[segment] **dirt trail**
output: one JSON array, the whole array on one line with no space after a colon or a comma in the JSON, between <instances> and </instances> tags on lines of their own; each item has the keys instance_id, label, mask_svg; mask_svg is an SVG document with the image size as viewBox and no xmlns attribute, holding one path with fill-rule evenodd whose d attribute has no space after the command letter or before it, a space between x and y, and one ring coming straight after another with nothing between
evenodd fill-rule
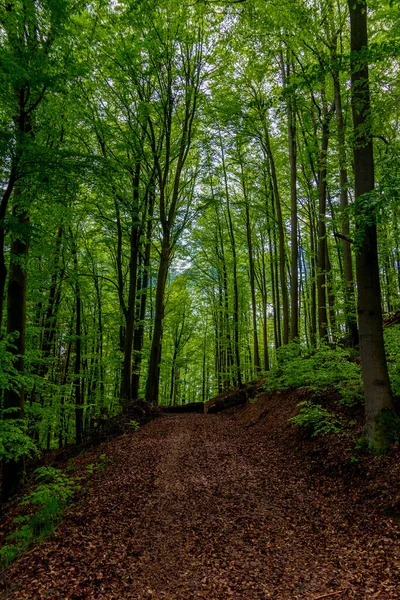
<instances>
[{"instance_id":1,"label":"dirt trail","mask_svg":"<svg viewBox=\"0 0 400 600\"><path fill-rule=\"evenodd\" d=\"M349 502L339 484L321 487L293 450L285 450L285 432L272 434L263 427L245 427L231 415L181 415L160 417L132 435L118 438L95 452L107 454L110 463L104 473L96 475L83 497L71 507L52 539L34 548L12 566L1 583L1 598L14 599L112 600L147 599L261 600L266 598L313 600L325 598L400 598L398 523L376 514L371 514Z\"/></svg>"}]
</instances>

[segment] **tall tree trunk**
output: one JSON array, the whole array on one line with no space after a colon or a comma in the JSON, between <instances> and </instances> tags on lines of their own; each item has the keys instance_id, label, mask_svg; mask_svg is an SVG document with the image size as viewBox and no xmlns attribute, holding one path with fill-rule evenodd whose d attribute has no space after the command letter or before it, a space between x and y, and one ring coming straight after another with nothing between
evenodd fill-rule
<instances>
[{"instance_id":1,"label":"tall tree trunk","mask_svg":"<svg viewBox=\"0 0 400 600\"><path fill-rule=\"evenodd\" d=\"M282 209L277 176L275 162L271 147L269 131L267 125L264 114L262 120L264 136L264 146L268 159L270 168L271 178L273 189L273 195L275 203L278 226L279 250L279 273L282 297L283 323L283 344L286 345L289 341L289 311L288 294L286 278L285 257L285 234L283 220Z\"/></svg>"},{"instance_id":2,"label":"tall tree trunk","mask_svg":"<svg viewBox=\"0 0 400 600\"><path fill-rule=\"evenodd\" d=\"M171 379L170 388L169 401L169 405L173 405L177 402L173 401L176 400L176 365L177 353L177 349L178 348L174 347L174 351L171 368Z\"/></svg>"},{"instance_id":3,"label":"tall tree trunk","mask_svg":"<svg viewBox=\"0 0 400 600\"><path fill-rule=\"evenodd\" d=\"M66 395L64 391L60 401L60 413L59 436L59 446L61 449L67 441L66 419L65 412ZM72 343L70 340L67 345L67 351L65 360L63 364L61 377L60 382L61 386L65 386L67 382L68 373L71 354L72 347ZM73 329L73 324L71 324L70 338L72 337Z\"/></svg>"},{"instance_id":4,"label":"tall tree trunk","mask_svg":"<svg viewBox=\"0 0 400 600\"><path fill-rule=\"evenodd\" d=\"M148 215L146 229L146 239L142 269L140 292L140 300L139 317L134 336L134 364L132 378L132 399L135 400L139 397L140 381L140 370L142 358L142 352L144 340L146 310L148 293L149 275L151 251L151 238L153 226L153 218L155 198L154 190L151 188L149 191L148 200L149 204L148 209Z\"/></svg>"},{"instance_id":5,"label":"tall tree trunk","mask_svg":"<svg viewBox=\"0 0 400 600\"><path fill-rule=\"evenodd\" d=\"M318 222L318 244L317 261L318 265L317 280L318 312L318 328L320 341L327 341L328 337L327 296L326 298L326 275L327 271L326 258L326 212L327 190L327 153L329 141L329 129L330 115L327 107L324 90L322 90L323 102L322 127L322 136L320 152L319 179L319 199Z\"/></svg>"},{"instance_id":6,"label":"tall tree trunk","mask_svg":"<svg viewBox=\"0 0 400 600\"><path fill-rule=\"evenodd\" d=\"M132 399L132 365L136 307L137 275L140 233L139 208L139 191L141 167L141 163L139 161L136 165L132 181L133 193L133 203L134 205L130 233L129 283L128 300L125 310L125 328L124 351L123 367L121 387L122 408L125 413L128 409Z\"/></svg>"},{"instance_id":7,"label":"tall tree trunk","mask_svg":"<svg viewBox=\"0 0 400 600\"><path fill-rule=\"evenodd\" d=\"M266 201L266 205L265 209L267 230L269 250L269 259L271 276L272 298L274 317L273 323L274 325L274 333L275 351L282 345L281 334L281 324L280 301L278 277L277 249L276 238L276 228L273 226L275 222L275 212L274 193L270 169L268 173L270 195L267 191L266 175L264 178ZM268 197L270 197L271 203L271 211L267 201ZM271 235L271 229L273 233Z\"/></svg>"},{"instance_id":8,"label":"tall tree trunk","mask_svg":"<svg viewBox=\"0 0 400 600\"><path fill-rule=\"evenodd\" d=\"M241 161L241 170L242 186L245 203L246 231L246 235L249 258L249 265L250 285L252 309L253 338L254 356L254 366L255 374L259 373L260 369L260 362L257 323L257 314L256 297L255 280L254 259L250 215L249 202L243 168L243 164Z\"/></svg>"},{"instance_id":9,"label":"tall tree trunk","mask_svg":"<svg viewBox=\"0 0 400 600\"><path fill-rule=\"evenodd\" d=\"M27 275L27 258L29 246L28 230L29 220L27 211L21 211L19 204L20 190L15 189L14 197L15 203L13 214L18 221L21 232L13 240L11 245L9 275L7 294L7 335L17 334L8 350L14 357L13 366L21 377L24 375L24 368L26 333L26 297ZM24 458L17 460L11 460L3 463L2 501L7 501L23 482L25 474ZM18 387L4 390L3 405L5 411L4 418L12 420L24 418L24 384L19 382Z\"/></svg>"},{"instance_id":10,"label":"tall tree trunk","mask_svg":"<svg viewBox=\"0 0 400 600\"><path fill-rule=\"evenodd\" d=\"M9 180L0 202L0 334L3 320L3 309L4 305L7 276L5 245L6 230L4 221L7 213L7 207L16 183L17 175L16 161L14 160L11 169Z\"/></svg>"},{"instance_id":11,"label":"tall tree trunk","mask_svg":"<svg viewBox=\"0 0 400 600\"><path fill-rule=\"evenodd\" d=\"M335 67L333 71L333 76L337 130L339 162L340 166L340 194L341 216L342 227L341 232L343 237L342 243L345 283L345 305L346 323L353 347L358 344L358 335L355 300L353 268L351 250L351 245L349 240L350 228L348 213L348 176L346 164L345 130L344 125L339 70ZM332 58L337 61L336 51L335 47Z\"/></svg>"},{"instance_id":12,"label":"tall tree trunk","mask_svg":"<svg viewBox=\"0 0 400 600\"><path fill-rule=\"evenodd\" d=\"M154 320L154 327L150 354L148 376L146 388L146 400L148 404L157 405L159 392L159 372L161 357L161 351L162 333L164 314L164 298L168 272L171 256L171 252L168 233L165 233L161 250L156 291L156 302Z\"/></svg>"},{"instance_id":13,"label":"tall tree trunk","mask_svg":"<svg viewBox=\"0 0 400 600\"><path fill-rule=\"evenodd\" d=\"M205 326L205 333L203 349L202 372L202 402L204 403L206 400L206 393L208 392L207 387L207 329Z\"/></svg>"},{"instance_id":14,"label":"tall tree trunk","mask_svg":"<svg viewBox=\"0 0 400 600\"><path fill-rule=\"evenodd\" d=\"M58 228L56 239L54 257L54 268L51 279L48 303L44 320L44 330L41 348L42 352L42 365L39 369L39 375L43 375L46 370L45 360L50 357L56 330L56 319L61 300L61 288L64 270L59 268L59 262L63 232L62 227Z\"/></svg>"},{"instance_id":15,"label":"tall tree trunk","mask_svg":"<svg viewBox=\"0 0 400 600\"><path fill-rule=\"evenodd\" d=\"M366 50L368 46L367 19L367 5L365 0L349 0L351 31L351 48L352 102L354 133L354 155L355 203L358 220L358 235L362 237L361 245L357 252L356 265L358 296L358 311L361 363L364 386L366 419L365 434L369 447L381 450L386 449L394 437L395 430L399 428L399 420L395 414L386 361L383 334L376 223L373 206L371 208L365 195L374 192L374 162L371 126L371 109L368 64Z\"/></svg>"},{"instance_id":16,"label":"tall tree trunk","mask_svg":"<svg viewBox=\"0 0 400 600\"><path fill-rule=\"evenodd\" d=\"M105 386L104 375L104 368L103 357L104 343L103 318L102 303L101 292L99 282L99 278L96 272L94 274L94 282L96 294L98 318L98 374L100 389L100 412L104 407Z\"/></svg>"},{"instance_id":17,"label":"tall tree trunk","mask_svg":"<svg viewBox=\"0 0 400 600\"><path fill-rule=\"evenodd\" d=\"M265 241L265 239L262 231L261 234L261 256L258 257L258 270L259 272L257 280L261 295L262 303L262 313L263 317L262 321L263 327L263 349L264 353L263 358L263 371L269 371L269 359L268 336L267 328L268 318L267 310L268 306L267 300L268 296L268 292L266 270Z\"/></svg>"},{"instance_id":18,"label":"tall tree trunk","mask_svg":"<svg viewBox=\"0 0 400 600\"><path fill-rule=\"evenodd\" d=\"M275 228L271 228L271 224L268 209L267 210L267 229L269 249L270 268L271 276L272 298L274 313L274 332L275 350L282 346L281 339L281 335L280 302L278 281L277 268L277 254L275 234ZM271 234L271 229L273 229L273 238Z\"/></svg>"},{"instance_id":19,"label":"tall tree trunk","mask_svg":"<svg viewBox=\"0 0 400 600\"><path fill-rule=\"evenodd\" d=\"M293 95L290 95L288 103L288 138L289 154L290 176L291 214L291 299L290 322L290 341L296 340L299 336L299 285L298 262L298 220L297 197L297 155L296 132L296 111L295 109ZM286 77L285 80L289 82L291 65L288 56Z\"/></svg>"},{"instance_id":20,"label":"tall tree trunk","mask_svg":"<svg viewBox=\"0 0 400 600\"><path fill-rule=\"evenodd\" d=\"M226 166L225 162L223 145L221 140L222 163L224 176L225 190L227 206L227 212L228 228L231 245L233 268L233 314L234 336L235 366L235 370L234 377L237 381L238 386L242 388L242 383L240 357L239 336L239 297L237 271L237 260L236 243L234 233L230 202L230 195L228 185Z\"/></svg>"},{"instance_id":21,"label":"tall tree trunk","mask_svg":"<svg viewBox=\"0 0 400 600\"><path fill-rule=\"evenodd\" d=\"M317 342L317 310L316 297L317 293L316 286L316 239L312 207L310 205L311 200L309 203L309 219L310 231L311 253L311 274L310 297L310 310L311 314L310 323L310 335L311 345L315 346Z\"/></svg>"},{"instance_id":22,"label":"tall tree trunk","mask_svg":"<svg viewBox=\"0 0 400 600\"><path fill-rule=\"evenodd\" d=\"M334 339L336 331L336 323L335 300L335 295L333 285L333 277L331 269L331 263L329 253L329 249L328 244L326 239L325 248L326 280L327 299L329 310L329 314L330 330L332 338Z\"/></svg>"},{"instance_id":23,"label":"tall tree trunk","mask_svg":"<svg viewBox=\"0 0 400 600\"><path fill-rule=\"evenodd\" d=\"M79 444L83 442L83 410L84 398L82 393L81 370L81 355L82 343L81 320L81 315L82 311L81 304L81 293L78 269L78 263L76 242L73 238L72 243L72 250L74 267L75 281L75 355L74 378L75 404L75 433L76 443Z\"/></svg>"},{"instance_id":24,"label":"tall tree trunk","mask_svg":"<svg viewBox=\"0 0 400 600\"><path fill-rule=\"evenodd\" d=\"M129 281L128 302L126 308L125 319L124 355L121 388L122 406L125 413L128 409L132 399L132 368L133 346L135 321L136 301L137 273L138 254L139 232L139 226L135 215L130 234L130 251L129 274Z\"/></svg>"}]
</instances>

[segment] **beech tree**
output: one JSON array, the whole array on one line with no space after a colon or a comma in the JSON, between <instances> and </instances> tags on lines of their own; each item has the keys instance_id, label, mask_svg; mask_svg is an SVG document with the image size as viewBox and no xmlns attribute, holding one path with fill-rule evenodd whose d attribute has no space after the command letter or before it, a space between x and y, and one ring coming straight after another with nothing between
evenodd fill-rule
<instances>
[{"instance_id":1,"label":"beech tree","mask_svg":"<svg viewBox=\"0 0 400 600\"><path fill-rule=\"evenodd\" d=\"M358 316L361 360L364 385L366 420L365 434L369 445L384 450L393 439L399 426L399 420L395 413L384 348L376 221L373 202L375 185L372 131L372 120L367 52L368 46L367 13L367 4L365 0L359 0L355 3L351 0L349 4L351 27L351 51L352 99L354 130L354 168L358 242L359 246L356 257L358 296Z\"/></svg>"}]
</instances>

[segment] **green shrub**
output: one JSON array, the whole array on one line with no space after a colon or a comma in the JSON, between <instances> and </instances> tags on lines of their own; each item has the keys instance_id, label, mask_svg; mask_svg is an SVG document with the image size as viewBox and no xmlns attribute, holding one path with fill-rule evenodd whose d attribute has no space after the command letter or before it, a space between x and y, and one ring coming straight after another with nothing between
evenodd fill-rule
<instances>
[{"instance_id":1,"label":"green shrub","mask_svg":"<svg viewBox=\"0 0 400 600\"><path fill-rule=\"evenodd\" d=\"M310 389L316 391L325 390L333 386L340 394L342 403L352 404L360 401L363 397L362 390L361 370L360 366L350 361L350 351L339 348L333 349L325 345L318 347L313 354L309 354L308 350L304 349L297 343L293 343L278 349L279 366L266 374L266 391L273 391L279 389L286 389L292 387Z\"/></svg>"},{"instance_id":2,"label":"green shrub","mask_svg":"<svg viewBox=\"0 0 400 600\"><path fill-rule=\"evenodd\" d=\"M6 462L11 460L18 461L23 457L32 458L38 454L38 448L26 432L26 422L22 419L17 419L10 418L0 420L0 461L4 461Z\"/></svg>"},{"instance_id":3,"label":"green shrub","mask_svg":"<svg viewBox=\"0 0 400 600\"><path fill-rule=\"evenodd\" d=\"M315 404L309 401L305 401L298 404L301 408L299 414L289 419L289 421L306 430L307 433L312 437L323 436L330 433L338 433L342 428L342 424L340 419L325 409L319 404Z\"/></svg>"},{"instance_id":4,"label":"green shrub","mask_svg":"<svg viewBox=\"0 0 400 600\"><path fill-rule=\"evenodd\" d=\"M388 370L393 393L395 396L400 397L400 364L398 358L400 354L400 325L395 325L390 327L386 327L384 330L385 347L387 360Z\"/></svg>"},{"instance_id":5,"label":"green shrub","mask_svg":"<svg viewBox=\"0 0 400 600\"><path fill-rule=\"evenodd\" d=\"M4 545L0 550L0 564L7 566L18 556L23 552L35 541L40 541L52 534L56 526L62 518L63 512L66 506L72 499L74 493L78 487L76 482L62 471L52 467L41 467L35 471L35 478L38 485L28 494L23 497L20 506L29 505L33 510L30 515L25 515L15 518L14 522L23 526L8 536L7 540L14 543Z\"/></svg>"}]
</instances>

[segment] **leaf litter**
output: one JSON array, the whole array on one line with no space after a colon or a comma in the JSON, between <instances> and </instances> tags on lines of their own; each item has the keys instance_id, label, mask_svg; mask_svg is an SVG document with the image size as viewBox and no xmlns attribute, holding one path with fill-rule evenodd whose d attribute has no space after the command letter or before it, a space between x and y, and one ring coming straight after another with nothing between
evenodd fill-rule
<instances>
[{"instance_id":1,"label":"leaf litter","mask_svg":"<svg viewBox=\"0 0 400 600\"><path fill-rule=\"evenodd\" d=\"M0 581L0 597L5 600L40 600L44 599L83 600L190 600L267 600L321 600L325 598L358 599L398 599L400 595L400 573L399 520L395 508L395 499L400 497L398 463L379 457L347 468L340 436L332 436L332 442L304 441L286 420L295 413L296 399L290 396L273 398L226 414L207 415L193 414L163 416L147 424L137 432L119 437L81 455L73 462L78 476L87 474L87 466L107 456L106 468L93 472L51 538L29 550L4 572ZM385 481L385 468L391 471Z\"/></svg>"}]
</instances>

